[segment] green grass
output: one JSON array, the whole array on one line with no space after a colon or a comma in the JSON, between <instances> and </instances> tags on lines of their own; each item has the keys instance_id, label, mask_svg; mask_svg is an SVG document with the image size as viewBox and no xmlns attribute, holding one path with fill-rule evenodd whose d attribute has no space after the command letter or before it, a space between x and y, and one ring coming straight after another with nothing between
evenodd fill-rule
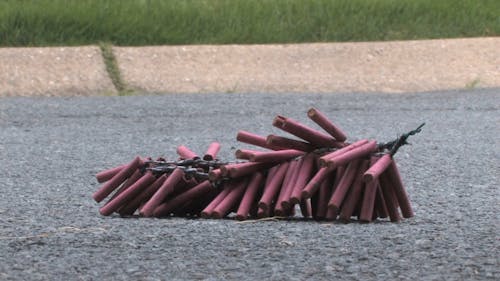
<instances>
[{"instance_id":1,"label":"green grass","mask_svg":"<svg viewBox=\"0 0 500 281\"><path fill-rule=\"evenodd\" d=\"M119 68L117 60L114 54L112 49L112 45L108 43L104 43L100 42L99 45L107 73L119 95L125 95L130 94L133 90L128 89L126 84L123 79Z\"/></svg>"},{"instance_id":2,"label":"green grass","mask_svg":"<svg viewBox=\"0 0 500 281\"><path fill-rule=\"evenodd\" d=\"M500 1L496 0L113 0L0 0L0 46L30 46L98 44L98 42L109 42L115 45L203 44L328 42L335 41L372 41L491 36L500 36Z\"/></svg>"}]
</instances>

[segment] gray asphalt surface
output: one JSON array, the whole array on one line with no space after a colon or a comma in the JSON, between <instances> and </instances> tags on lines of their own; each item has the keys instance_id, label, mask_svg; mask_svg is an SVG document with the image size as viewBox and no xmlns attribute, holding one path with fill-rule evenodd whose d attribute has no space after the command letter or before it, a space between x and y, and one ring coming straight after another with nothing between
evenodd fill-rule
<instances>
[{"instance_id":1,"label":"gray asphalt surface","mask_svg":"<svg viewBox=\"0 0 500 281\"><path fill-rule=\"evenodd\" d=\"M50 98L0 98L0 270L0 280L331 280L499 280L499 159L500 89L396 95L376 94L233 94ZM212 140L223 143L221 158L230 159L236 147L250 147L236 143L235 136L238 129L264 134L279 132L270 125L274 116L280 113L312 125L305 115L311 105L326 113L347 132L351 139L372 138L386 142L426 121L423 132L409 139L414 145L401 148L396 158L417 216L397 224L386 222L363 224L320 223L296 220L238 224L235 220L171 219L143 219L100 216L91 195L98 187L94 177L96 172L129 161L136 155L174 157L176 145L183 144L201 153Z\"/></svg>"}]
</instances>

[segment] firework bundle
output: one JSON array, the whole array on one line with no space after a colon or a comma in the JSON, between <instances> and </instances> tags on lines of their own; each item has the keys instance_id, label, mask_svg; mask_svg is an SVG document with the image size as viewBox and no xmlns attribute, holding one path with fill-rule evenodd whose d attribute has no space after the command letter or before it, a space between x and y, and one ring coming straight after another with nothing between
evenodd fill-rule
<instances>
[{"instance_id":1,"label":"firework bundle","mask_svg":"<svg viewBox=\"0 0 500 281\"><path fill-rule=\"evenodd\" d=\"M216 142L211 143L202 157L181 144L177 149L178 158L172 162L160 157L156 159L136 157L129 163L97 173L96 177L101 186L92 196L98 203L109 197L100 209L101 214L107 216L116 212L122 216L138 215L148 217L191 216L207 218L224 218L234 213L237 219L298 216L299 209L302 217L330 221L338 219L347 222L355 218L363 222L387 218L394 222L414 216L412 208L393 157L399 148L406 143L408 137L420 132L422 126L388 143L378 143L374 140L363 139L349 143L344 132L335 125L321 112L314 108L307 112L308 117L325 131L319 131L290 118L276 116L272 125L295 137L272 135L266 137L243 131L237 132L237 141L259 147L259 149L240 149L235 152L237 161L223 162L216 157L221 145Z\"/></svg>"}]
</instances>

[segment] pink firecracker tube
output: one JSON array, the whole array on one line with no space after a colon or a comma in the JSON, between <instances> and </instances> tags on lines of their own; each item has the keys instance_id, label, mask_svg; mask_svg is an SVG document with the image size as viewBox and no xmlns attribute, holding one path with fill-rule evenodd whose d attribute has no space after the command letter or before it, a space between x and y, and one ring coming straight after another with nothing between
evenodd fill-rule
<instances>
[{"instance_id":1,"label":"pink firecracker tube","mask_svg":"<svg viewBox=\"0 0 500 281\"><path fill-rule=\"evenodd\" d=\"M316 148L309 143L302 141L288 138L270 134L272 135L268 135L266 140L269 145L272 145L282 147L288 149L301 150L299 151L310 152L312 151Z\"/></svg>"},{"instance_id":2,"label":"pink firecracker tube","mask_svg":"<svg viewBox=\"0 0 500 281\"><path fill-rule=\"evenodd\" d=\"M176 168L158 190L142 208L141 207L140 214L143 216L148 217L152 216L154 211L156 207L162 203L167 197L167 196L173 192L176 185L181 181L184 174L183 170Z\"/></svg>"},{"instance_id":3,"label":"pink firecracker tube","mask_svg":"<svg viewBox=\"0 0 500 281\"><path fill-rule=\"evenodd\" d=\"M315 215L316 219L320 220L326 218L326 214L328 209L328 201L331 195L331 188L333 185L332 176L329 176L322 182L319 188L316 205L316 211Z\"/></svg>"},{"instance_id":4,"label":"pink firecracker tube","mask_svg":"<svg viewBox=\"0 0 500 281\"><path fill-rule=\"evenodd\" d=\"M262 196L259 202L259 208L266 210L270 208L273 201L277 195L282 184L285 175L289 165L289 162L285 162L280 165L278 169L274 175L270 180L268 185L266 185Z\"/></svg>"},{"instance_id":5,"label":"pink firecracker tube","mask_svg":"<svg viewBox=\"0 0 500 281\"><path fill-rule=\"evenodd\" d=\"M397 222L401 220L401 218L398 209L398 204L397 199L393 190L393 188L392 184L387 177L386 177L382 175L379 179L380 185L382 191L382 195L385 201L386 206L389 217L392 222Z\"/></svg>"},{"instance_id":6,"label":"pink firecracker tube","mask_svg":"<svg viewBox=\"0 0 500 281\"><path fill-rule=\"evenodd\" d=\"M347 166L347 165L345 166L341 166L336 169L332 190L332 193L335 190L339 183L346 170Z\"/></svg>"},{"instance_id":7,"label":"pink firecracker tube","mask_svg":"<svg viewBox=\"0 0 500 281\"><path fill-rule=\"evenodd\" d=\"M365 222L370 222L373 220L375 209L375 202L378 184L378 180L372 180L374 181L370 181L365 184L365 189L363 195L363 199L361 211L360 216L360 221Z\"/></svg>"},{"instance_id":8,"label":"pink firecracker tube","mask_svg":"<svg viewBox=\"0 0 500 281\"><path fill-rule=\"evenodd\" d=\"M325 114L314 108L310 108L307 113L308 117L312 120L327 132L338 141L340 142L344 142L347 138L345 133L328 119Z\"/></svg>"},{"instance_id":9,"label":"pink firecracker tube","mask_svg":"<svg viewBox=\"0 0 500 281\"><path fill-rule=\"evenodd\" d=\"M257 146L265 148L272 150L282 150L283 148L268 144L265 137L245 131L239 131L237 134L237 138L236 136L237 141Z\"/></svg>"},{"instance_id":10,"label":"pink firecracker tube","mask_svg":"<svg viewBox=\"0 0 500 281\"><path fill-rule=\"evenodd\" d=\"M142 172L140 170L136 170L122 185L111 197L108 201L108 202L112 200L128 188L143 176Z\"/></svg>"},{"instance_id":11,"label":"pink firecracker tube","mask_svg":"<svg viewBox=\"0 0 500 281\"><path fill-rule=\"evenodd\" d=\"M377 216L381 218L386 218L388 217L388 213L384 197L383 198L382 190L379 183L377 186L377 191L375 197L375 209L377 213Z\"/></svg>"},{"instance_id":12,"label":"pink firecracker tube","mask_svg":"<svg viewBox=\"0 0 500 281\"><path fill-rule=\"evenodd\" d=\"M377 150L377 146L376 141L369 141L369 142L337 156L327 160L327 166L331 168L335 168L339 166L342 166L352 161L369 155Z\"/></svg>"},{"instance_id":13,"label":"pink firecracker tube","mask_svg":"<svg viewBox=\"0 0 500 281\"><path fill-rule=\"evenodd\" d=\"M350 187L353 182L356 175L359 167L360 161L356 160L349 163L345 171L340 180L329 201L328 208L333 208L340 211L340 207L343 202L346 195Z\"/></svg>"},{"instance_id":14,"label":"pink firecracker tube","mask_svg":"<svg viewBox=\"0 0 500 281\"><path fill-rule=\"evenodd\" d=\"M338 215L338 210L334 208L328 208L327 211L326 215L325 220L329 221L333 221L336 220L336 219Z\"/></svg>"},{"instance_id":15,"label":"pink firecracker tube","mask_svg":"<svg viewBox=\"0 0 500 281\"><path fill-rule=\"evenodd\" d=\"M264 179L264 176L262 172L256 172L251 178L246 190L244 194L238 209L236 219L240 220L245 220L249 216L250 210Z\"/></svg>"},{"instance_id":16,"label":"pink firecracker tube","mask_svg":"<svg viewBox=\"0 0 500 281\"><path fill-rule=\"evenodd\" d=\"M124 206L122 206L119 210L119 214L122 216L133 215L135 211L139 208L141 204L147 202L154 194L160 187L168 177L164 174L155 180L155 182L145 189L137 196L131 201Z\"/></svg>"},{"instance_id":17,"label":"pink firecracker tube","mask_svg":"<svg viewBox=\"0 0 500 281\"><path fill-rule=\"evenodd\" d=\"M308 218L312 216L312 212L311 201L308 199L302 199L299 205L302 215L304 218Z\"/></svg>"},{"instance_id":18,"label":"pink firecracker tube","mask_svg":"<svg viewBox=\"0 0 500 281\"><path fill-rule=\"evenodd\" d=\"M96 178L99 184L105 182L109 180L121 171L121 170L127 166L127 164L123 164L114 168L108 169L100 172L96 174Z\"/></svg>"},{"instance_id":19,"label":"pink firecracker tube","mask_svg":"<svg viewBox=\"0 0 500 281\"><path fill-rule=\"evenodd\" d=\"M197 185L200 183L196 180L197 179L191 177L187 177L185 173L184 174L178 184L174 185L174 187L172 191L171 190L167 196L168 197L174 197Z\"/></svg>"},{"instance_id":20,"label":"pink firecracker tube","mask_svg":"<svg viewBox=\"0 0 500 281\"><path fill-rule=\"evenodd\" d=\"M376 161L365 173L363 176L363 180L366 182L372 181L378 178L391 164L393 162L390 154L385 154Z\"/></svg>"},{"instance_id":21,"label":"pink firecracker tube","mask_svg":"<svg viewBox=\"0 0 500 281\"><path fill-rule=\"evenodd\" d=\"M281 205L284 211L292 208L293 207L291 203L291 197L295 187L295 185L297 182L298 177L302 168L305 158L303 157L298 160L294 171L293 172L292 176L286 188L286 192L285 192L281 202Z\"/></svg>"},{"instance_id":22,"label":"pink firecracker tube","mask_svg":"<svg viewBox=\"0 0 500 281\"><path fill-rule=\"evenodd\" d=\"M141 169L137 169L122 185L111 197L108 201L108 202L112 200L117 196L124 191L138 180L143 176ZM152 159L149 157L147 157L149 158L145 158L141 161L148 161ZM145 163L141 162L141 166Z\"/></svg>"},{"instance_id":23,"label":"pink firecracker tube","mask_svg":"<svg viewBox=\"0 0 500 281\"><path fill-rule=\"evenodd\" d=\"M239 149L235 151L235 157L238 159L242 159L249 160L250 158L253 154L261 152L261 151L246 149Z\"/></svg>"},{"instance_id":24,"label":"pink firecracker tube","mask_svg":"<svg viewBox=\"0 0 500 281\"><path fill-rule=\"evenodd\" d=\"M228 195L215 207L212 213L212 218L222 218L226 216L234 206L236 206L240 202L242 197L245 192L247 185L247 179L243 179L237 183L236 187L232 188Z\"/></svg>"},{"instance_id":25,"label":"pink firecracker tube","mask_svg":"<svg viewBox=\"0 0 500 281\"><path fill-rule=\"evenodd\" d=\"M186 203L205 194L209 192L213 189L212 184L207 180L206 180L192 188L169 200L156 207L153 213L154 217L159 217L167 215L172 211Z\"/></svg>"},{"instance_id":26,"label":"pink firecracker tube","mask_svg":"<svg viewBox=\"0 0 500 281\"><path fill-rule=\"evenodd\" d=\"M217 155L220 150L221 145L220 144L219 142L212 142L209 146L203 157L203 160L210 161L211 161L217 158Z\"/></svg>"},{"instance_id":27,"label":"pink firecracker tube","mask_svg":"<svg viewBox=\"0 0 500 281\"><path fill-rule=\"evenodd\" d=\"M179 156L183 159L199 159L199 156L184 145L181 145L177 147L177 152Z\"/></svg>"},{"instance_id":28,"label":"pink firecracker tube","mask_svg":"<svg viewBox=\"0 0 500 281\"><path fill-rule=\"evenodd\" d=\"M118 210L119 208L135 198L142 190L154 182L156 178L151 172L146 172L145 175L126 190L100 209L100 213L105 216L107 216Z\"/></svg>"},{"instance_id":29,"label":"pink firecracker tube","mask_svg":"<svg viewBox=\"0 0 500 281\"><path fill-rule=\"evenodd\" d=\"M211 190L202 196L199 197L194 200L190 200L174 210L174 214L178 215L179 216L200 216L201 211L220 193L216 188L212 188Z\"/></svg>"},{"instance_id":30,"label":"pink firecracker tube","mask_svg":"<svg viewBox=\"0 0 500 281\"><path fill-rule=\"evenodd\" d=\"M253 162L267 162L267 163L271 162L273 163L286 161L295 158L304 154L304 152L303 151L293 150L279 150L281 151L264 152L260 152L252 153L250 156L249 160Z\"/></svg>"},{"instance_id":31,"label":"pink firecracker tube","mask_svg":"<svg viewBox=\"0 0 500 281\"><path fill-rule=\"evenodd\" d=\"M134 173L139 167L142 163L142 159L138 156L118 173L114 176L108 181L104 183L102 187L93 194L93 197L96 202L100 202L104 199L116 189L122 183Z\"/></svg>"},{"instance_id":32,"label":"pink firecracker tube","mask_svg":"<svg viewBox=\"0 0 500 281\"><path fill-rule=\"evenodd\" d=\"M225 165L220 167L221 171L222 169L223 174L231 178L237 178L255 173L256 172L264 169L269 168L275 165L274 163L264 163L252 162L248 162L246 163L241 163Z\"/></svg>"},{"instance_id":33,"label":"pink firecracker tube","mask_svg":"<svg viewBox=\"0 0 500 281\"><path fill-rule=\"evenodd\" d=\"M311 153L304 156L304 159L302 164L290 197L290 205L294 205L299 203L301 199L303 189L309 180L312 176L314 168L315 156Z\"/></svg>"},{"instance_id":34,"label":"pink firecracker tube","mask_svg":"<svg viewBox=\"0 0 500 281\"><path fill-rule=\"evenodd\" d=\"M264 209L260 207L258 207L257 216L260 219L267 217L269 217L271 215L270 212L271 211L270 208L266 209Z\"/></svg>"},{"instance_id":35,"label":"pink firecracker tube","mask_svg":"<svg viewBox=\"0 0 500 281\"><path fill-rule=\"evenodd\" d=\"M202 210L201 215L202 218L210 218L212 215L212 213L215 208L229 193L234 186L230 184L226 185L222 191Z\"/></svg>"},{"instance_id":36,"label":"pink firecracker tube","mask_svg":"<svg viewBox=\"0 0 500 281\"><path fill-rule=\"evenodd\" d=\"M314 146L319 148L330 147L341 147L344 145L337 141L332 137L323 133L308 127L295 120L278 115L273 122L273 126L277 127L306 141L310 143Z\"/></svg>"},{"instance_id":37,"label":"pink firecracker tube","mask_svg":"<svg viewBox=\"0 0 500 281\"><path fill-rule=\"evenodd\" d=\"M387 175L394 188L394 191L401 210L402 214L404 218L409 218L414 216L414 212L413 212L411 204L406 191L403 185L400 174L397 167L396 162L392 161L387 171Z\"/></svg>"},{"instance_id":38,"label":"pink firecracker tube","mask_svg":"<svg viewBox=\"0 0 500 281\"><path fill-rule=\"evenodd\" d=\"M218 169L214 169L211 171L210 171L208 176L210 181L215 181L220 179L221 177L222 179L223 173L222 171L219 167Z\"/></svg>"},{"instance_id":39,"label":"pink firecracker tube","mask_svg":"<svg viewBox=\"0 0 500 281\"><path fill-rule=\"evenodd\" d=\"M320 166L325 167L323 166L327 166L327 161L332 158L336 157L342 154L367 143L368 143L368 140L364 139L363 139L336 150L332 152L326 154L322 156L319 160Z\"/></svg>"},{"instance_id":40,"label":"pink firecracker tube","mask_svg":"<svg viewBox=\"0 0 500 281\"><path fill-rule=\"evenodd\" d=\"M279 165L274 165L276 166L271 167L267 172L266 178L264 186L267 186L270 182L276 173L279 168Z\"/></svg>"},{"instance_id":41,"label":"pink firecracker tube","mask_svg":"<svg viewBox=\"0 0 500 281\"><path fill-rule=\"evenodd\" d=\"M356 175L353 183L350 189L350 191L343 203L342 208L340 212L339 218L345 222L348 222L353 215L360 199L364 186L364 184L362 176L368 167L369 165L369 160L364 160L361 164Z\"/></svg>"},{"instance_id":42,"label":"pink firecracker tube","mask_svg":"<svg viewBox=\"0 0 500 281\"><path fill-rule=\"evenodd\" d=\"M283 208L283 203L286 199L286 196L290 188L290 184L292 184L293 179L297 173L297 169L299 162L299 161L295 160L297 161L291 161L286 173L277 199L276 202L274 211L276 215L280 216L284 216L284 215L286 208Z\"/></svg>"},{"instance_id":43,"label":"pink firecracker tube","mask_svg":"<svg viewBox=\"0 0 500 281\"><path fill-rule=\"evenodd\" d=\"M319 188L321 184L327 177L331 176L333 169L331 169L327 167L323 167L318 170L318 171L307 184L302 191L301 196L302 199L308 199L312 197L316 192Z\"/></svg>"}]
</instances>

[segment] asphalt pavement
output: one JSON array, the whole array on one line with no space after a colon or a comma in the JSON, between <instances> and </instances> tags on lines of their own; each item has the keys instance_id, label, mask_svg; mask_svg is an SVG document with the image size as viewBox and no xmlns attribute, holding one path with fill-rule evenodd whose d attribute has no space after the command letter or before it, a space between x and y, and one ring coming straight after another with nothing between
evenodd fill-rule
<instances>
[{"instance_id":1,"label":"asphalt pavement","mask_svg":"<svg viewBox=\"0 0 500 281\"><path fill-rule=\"evenodd\" d=\"M500 279L499 197L499 159L500 89L405 94L219 94L151 95L118 97L0 98L0 259L0 280L361 280L496 280ZM246 130L265 135L280 132L270 125L277 113L313 125L305 115L310 106L318 107L347 132L350 141L368 137L386 142L426 121L422 133L410 138L412 145L402 147L395 157L417 216L397 224L383 221L367 224L318 223L313 221L295 220L240 223L230 219L216 220L173 218L163 219L104 217L98 214L99 205L90 196L99 186L94 177L97 172L132 160L136 155L175 157L175 146L183 144L202 154L211 140L222 142L221 158L232 160L235 149L250 146L237 143L235 137L238 130Z\"/></svg>"}]
</instances>

